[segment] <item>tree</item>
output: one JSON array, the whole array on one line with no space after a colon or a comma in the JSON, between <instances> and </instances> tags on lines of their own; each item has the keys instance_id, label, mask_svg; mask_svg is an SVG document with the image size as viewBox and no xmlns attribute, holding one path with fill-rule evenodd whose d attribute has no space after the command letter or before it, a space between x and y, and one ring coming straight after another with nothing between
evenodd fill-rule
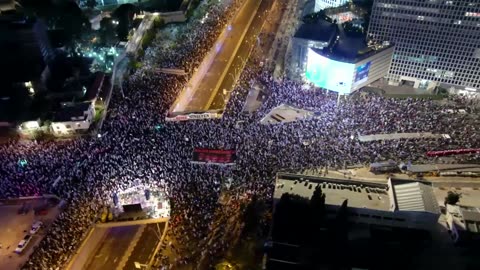
<instances>
[{"instance_id":1,"label":"tree","mask_svg":"<svg viewBox=\"0 0 480 270\"><path fill-rule=\"evenodd\" d=\"M448 191L447 196L446 195L444 203L445 205L447 204L454 205L458 203L461 197L461 194L453 191Z\"/></svg>"},{"instance_id":2,"label":"tree","mask_svg":"<svg viewBox=\"0 0 480 270\"><path fill-rule=\"evenodd\" d=\"M135 6L131 4L122 4L112 13L112 17L116 19L118 21L117 30L118 39L122 41L126 41L127 39L129 30L133 21L134 15L138 10L139 9Z\"/></svg>"},{"instance_id":3,"label":"tree","mask_svg":"<svg viewBox=\"0 0 480 270\"><path fill-rule=\"evenodd\" d=\"M315 188L315 189L310 200L310 204L312 220L312 225L314 230L318 230L323 224L323 223L325 216L326 211L325 210L325 195L322 191L320 187L319 186Z\"/></svg>"},{"instance_id":4,"label":"tree","mask_svg":"<svg viewBox=\"0 0 480 270\"><path fill-rule=\"evenodd\" d=\"M155 17L153 24L155 29L157 29L161 27L163 24L164 26L165 21L164 23L164 19L159 16Z\"/></svg>"},{"instance_id":5,"label":"tree","mask_svg":"<svg viewBox=\"0 0 480 270\"><path fill-rule=\"evenodd\" d=\"M99 31L100 43L103 47L111 43L116 40L115 37L115 28L112 19L108 17L104 17L100 22L100 27Z\"/></svg>"},{"instance_id":6,"label":"tree","mask_svg":"<svg viewBox=\"0 0 480 270\"><path fill-rule=\"evenodd\" d=\"M332 254L333 261L337 262L334 269L346 269L346 267L349 262L348 232L349 231L348 220L348 200L344 200L338 211L336 216L331 225L330 232L330 242Z\"/></svg>"}]
</instances>

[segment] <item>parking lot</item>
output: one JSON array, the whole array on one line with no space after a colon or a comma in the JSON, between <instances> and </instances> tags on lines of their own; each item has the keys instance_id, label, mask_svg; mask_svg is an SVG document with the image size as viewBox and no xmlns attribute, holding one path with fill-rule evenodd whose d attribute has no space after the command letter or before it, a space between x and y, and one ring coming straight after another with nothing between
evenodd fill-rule
<instances>
[{"instance_id":1,"label":"parking lot","mask_svg":"<svg viewBox=\"0 0 480 270\"><path fill-rule=\"evenodd\" d=\"M20 269L20 266L24 264L28 257L33 252L33 248L39 243L45 234L45 228L51 224L59 212L58 207L49 208L44 214L35 216L33 209L43 203L44 199L34 199L30 200L20 200L5 202L0 205L0 228L2 228L0 235L0 269ZM15 253L15 250L20 241L29 233L31 226L36 221L42 221L45 225L31 237L31 240L21 254ZM18 214L19 210L24 202L28 205L29 211L24 214Z\"/></svg>"}]
</instances>

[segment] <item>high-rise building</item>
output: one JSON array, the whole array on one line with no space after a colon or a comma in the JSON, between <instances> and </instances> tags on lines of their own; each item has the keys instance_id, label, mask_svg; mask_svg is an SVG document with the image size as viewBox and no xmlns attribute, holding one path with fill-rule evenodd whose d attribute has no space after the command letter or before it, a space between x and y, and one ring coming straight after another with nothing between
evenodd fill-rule
<instances>
[{"instance_id":1,"label":"high-rise building","mask_svg":"<svg viewBox=\"0 0 480 270\"><path fill-rule=\"evenodd\" d=\"M8 81L15 82L22 82L31 81L37 79L43 71L48 61L53 55L53 50L49 41L45 24L40 20L17 15L10 16L0 16L0 57L5 68L3 74Z\"/></svg>"},{"instance_id":2,"label":"high-rise building","mask_svg":"<svg viewBox=\"0 0 480 270\"><path fill-rule=\"evenodd\" d=\"M390 84L399 85L412 85L416 88L429 90L439 86L443 86L474 91L480 89L480 1L476 0L451 1L439 0L375 0L373 5L369 28L369 38L377 42L389 42L395 44L395 49L388 77Z\"/></svg>"}]
</instances>

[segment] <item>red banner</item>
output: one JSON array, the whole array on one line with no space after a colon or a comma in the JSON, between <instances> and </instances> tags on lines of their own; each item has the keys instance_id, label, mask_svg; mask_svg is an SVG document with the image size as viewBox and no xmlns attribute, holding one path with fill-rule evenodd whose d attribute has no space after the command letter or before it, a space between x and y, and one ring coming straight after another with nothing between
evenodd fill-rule
<instances>
[{"instance_id":1,"label":"red banner","mask_svg":"<svg viewBox=\"0 0 480 270\"><path fill-rule=\"evenodd\" d=\"M193 157L192 162L197 163L208 163L217 164L230 165L235 163L236 155L235 150L221 150L213 149L195 148L193 153Z\"/></svg>"},{"instance_id":2,"label":"red banner","mask_svg":"<svg viewBox=\"0 0 480 270\"><path fill-rule=\"evenodd\" d=\"M480 153L480 148L473 148L471 149L460 149L450 150L432 151L428 151L426 154L427 156L432 157L443 156L456 155L465 154Z\"/></svg>"}]
</instances>

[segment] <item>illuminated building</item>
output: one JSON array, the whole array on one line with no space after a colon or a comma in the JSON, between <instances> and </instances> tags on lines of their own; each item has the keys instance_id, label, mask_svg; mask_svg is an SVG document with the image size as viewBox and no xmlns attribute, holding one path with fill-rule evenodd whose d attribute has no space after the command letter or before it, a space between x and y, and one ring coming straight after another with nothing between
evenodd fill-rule
<instances>
[{"instance_id":1,"label":"illuminated building","mask_svg":"<svg viewBox=\"0 0 480 270\"><path fill-rule=\"evenodd\" d=\"M369 28L369 38L380 43L388 41L395 44L395 50L388 77L390 85L411 85L417 88L429 90L441 85L445 88L454 88L475 91L480 89L480 4L479 0L461 1L442 1L438 0L420 1L376 0L373 5Z\"/></svg>"},{"instance_id":2,"label":"illuminated building","mask_svg":"<svg viewBox=\"0 0 480 270\"><path fill-rule=\"evenodd\" d=\"M350 1L347 0L310 0L305 3L304 10L309 13L317 12L321 10L329 8L333 8L345 5Z\"/></svg>"},{"instance_id":3,"label":"illuminated building","mask_svg":"<svg viewBox=\"0 0 480 270\"><path fill-rule=\"evenodd\" d=\"M88 130L92 122L95 114L95 110L94 106L92 102L84 102L82 103L70 104L63 106L60 110L56 112L52 120L51 126L51 130L53 134L58 135L66 135L74 133L78 131L84 131Z\"/></svg>"},{"instance_id":4,"label":"illuminated building","mask_svg":"<svg viewBox=\"0 0 480 270\"><path fill-rule=\"evenodd\" d=\"M341 26L321 20L321 21L315 24L302 24L292 39L292 60L288 69L287 76L295 80L302 80L306 82L310 82L319 87L344 94L349 94L383 77L387 74L393 52L393 46L387 45L367 44L364 34L349 35L345 33Z\"/></svg>"}]
</instances>

